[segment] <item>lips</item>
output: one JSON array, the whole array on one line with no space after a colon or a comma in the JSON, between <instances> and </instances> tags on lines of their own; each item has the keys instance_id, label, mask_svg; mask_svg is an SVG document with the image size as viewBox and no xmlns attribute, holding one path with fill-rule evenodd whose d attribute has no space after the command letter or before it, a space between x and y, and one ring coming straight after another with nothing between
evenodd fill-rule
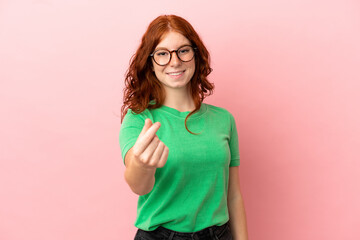
<instances>
[{"instance_id":1,"label":"lips","mask_svg":"<svg viewBox=\"0 0 360 240\"><path fill-rule=\"evenodd\" d=\"M166 73L169 75L173 75L174 76L182 74L184 72L185 72L185 70L183 71L171 72Z\"/></svg>"}]
</instances>

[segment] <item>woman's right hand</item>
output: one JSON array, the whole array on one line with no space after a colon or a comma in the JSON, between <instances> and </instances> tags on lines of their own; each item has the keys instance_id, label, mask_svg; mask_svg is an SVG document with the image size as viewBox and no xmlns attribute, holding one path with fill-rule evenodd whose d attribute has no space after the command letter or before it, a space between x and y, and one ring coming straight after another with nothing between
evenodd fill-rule
<instances>
[{"instance_id":1,"label":"woman's right hand","mask_svg":"<svg viewBox=\"0 0 360 240\"><path fill-rule=\"evenodd\" d=\"M153 189L155 182L155 175L156 169L164 166L167 160L169 151L168 147L157 137L156 133L160 127L160 122L152 123L150 119L146 119L143 128L138 137L134 145L125 156L125 162L126 168L124 176L126 181L134 193L140 195L144 195L148 193Z\"/></svg>"},{"instance_id":2,"label":"woman's right hand","mask_svg":"<svg viewBox=\"0 0 360 240\"><path fill-rule=\"evenodd\" d=\"M133 160L140 166L147 169L153 169L160 168L164 166L167 160L169 151L168 147L160 140L156 134L161 125L160 122L155 122L154 125L148 117L145 121L144 126L138 138L133 147L132 151L134 159Z\"/></svg>"}]
</instances>

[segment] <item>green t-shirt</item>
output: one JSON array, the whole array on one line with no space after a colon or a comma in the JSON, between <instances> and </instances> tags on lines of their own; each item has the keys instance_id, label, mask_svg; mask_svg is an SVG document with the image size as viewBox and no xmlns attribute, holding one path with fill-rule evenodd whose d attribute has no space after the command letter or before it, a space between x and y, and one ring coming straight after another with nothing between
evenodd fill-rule
<instances>
[{"instance_id":1,"label":"green t-shirt","mask_svg":"<svg viewBox=\"0 0 360 240\"><path fill-rule=\"evenodd\" d=\"M127 152L135 143L144 125L146 118L150 118L153 123L160 122L161 126L157 133L158 138L170 149L165 167L156 169L155 178L155 185L150 193L138 197L137 217L135 223L135 227L148 231L154 230L160 226L179 232L195 232L213 225L221 225L229 221L227 202L229 167L240 165L237 129L233 115L225 109L208 104L202 103L200 110L188 118L187 125L189 130L200 135L193 135L186 130L184 123L186 117L191 111L182 112L164 105L156 109L148 109L137 115L129 109L121 126L119 139L123 161Z\"/></svg>"}]
</instances>

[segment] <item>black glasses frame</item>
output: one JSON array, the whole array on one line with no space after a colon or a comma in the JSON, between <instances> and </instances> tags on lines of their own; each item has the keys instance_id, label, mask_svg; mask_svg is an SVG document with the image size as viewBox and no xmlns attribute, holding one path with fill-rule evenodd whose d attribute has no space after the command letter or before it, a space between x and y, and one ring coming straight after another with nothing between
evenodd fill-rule
<instances>
[{"instance_id":1,"label":"black glasses frame","mask_svg":"<svg viewBox=\"0 0 360 240\"><path fill-rule=\"evenodd\" d=\"M173 52L176 52L176 54L179 60L181 60L183 62L187 62L191 61L194 57L197 50L197 48L192 46L193 45L184 45L180 47L180 48L176 50L170 51L166 49L161 49L157 50L149 55L149 57L153 57L152 58L156 64L160 66L164 66L170 63L172 58ZM194 55L193 56L190 60L186 61L184 61L179 57L179 53L178 52L181 48L185 47L187 46L191 47L194 51ZM170 53L170 57L168 62L165 64L160 65L160 64L156 62L154 55L157 52L162 50L163 52L164 50L169 52Z\"/></svg>"}]
</instances>

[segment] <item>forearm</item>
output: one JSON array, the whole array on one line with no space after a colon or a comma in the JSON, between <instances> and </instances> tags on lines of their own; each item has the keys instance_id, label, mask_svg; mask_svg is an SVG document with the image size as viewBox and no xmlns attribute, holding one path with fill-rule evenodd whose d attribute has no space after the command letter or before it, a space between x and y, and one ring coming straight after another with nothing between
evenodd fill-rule
<instances>
[{"instance_id":1,"label":"forearm","mask_svg":"<svg viewBox=\"0 0 360 240\"><path fill-rule=\"evenodd\" d=\"M133 151L129 150L127 158L127 164L124 176L127 183L130 187L133 192L139 195L144 195L150 192L152 189L154 185L155 181L155 174L156 168L151 169L149 168L145 168L137 164L135 160L130 158L133 158L132 152Z\"/></svg>"},{"instance_id":2,"label":"forearm","mask_svg":"<svg viewBox=\"0 0 360 240\"><path fill-rule=\"evenodd\" d=\"M228 200L228 205L230 222L230 226L231 230L234 240L248 240L247 224L246 220L246 216L244 204L243 199L240 197L236 197L238 198Z\"/></svg>"}]
</instances>

